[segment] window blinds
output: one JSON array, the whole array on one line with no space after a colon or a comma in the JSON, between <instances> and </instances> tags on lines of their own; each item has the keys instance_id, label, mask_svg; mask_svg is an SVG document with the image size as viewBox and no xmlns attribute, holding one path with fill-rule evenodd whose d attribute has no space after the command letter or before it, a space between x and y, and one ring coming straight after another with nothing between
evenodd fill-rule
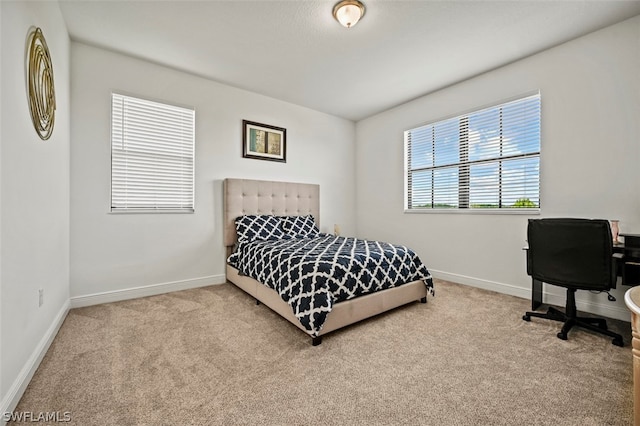
<instances>
[{"instance_id":1,"label":"window blinds","mask_svg":"<svg viewBox=\"0 0 640 426\"><path fill-rule=\"evenodd\" d=\"M520 99L405 131L406 209L540 209L539 189L540 133L540 93Z\"/></svg>"},{"instance_id":2,"label":"window blinds","mask_svg":"<svg viewBox=\"0 0 640 426\"><path fill-rule=\"evenodd\" d=\"M190 109L112 93L111 153L112 157L111 212L158 211L192 212L194 208L194 147L195 111Z\"/></svg>"}]
</instances>

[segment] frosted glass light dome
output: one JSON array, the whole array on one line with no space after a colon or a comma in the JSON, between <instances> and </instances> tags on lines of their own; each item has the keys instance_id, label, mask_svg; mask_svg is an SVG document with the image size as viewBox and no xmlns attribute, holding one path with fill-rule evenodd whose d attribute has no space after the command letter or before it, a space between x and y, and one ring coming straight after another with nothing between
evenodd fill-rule
<instances>
[{"instance_id":1,"label":"frosted glass light dome","mask_svg":"<svg viewBox=\"0 0 640 426\"><path fill-rule=\"evenodd\" d=\"M343 0L335 5L333 11L333 15L340 24L347 28L349 28L353 26L361 19L365 12L365 7L359 0Z\"/></svg>"}]
</instances>

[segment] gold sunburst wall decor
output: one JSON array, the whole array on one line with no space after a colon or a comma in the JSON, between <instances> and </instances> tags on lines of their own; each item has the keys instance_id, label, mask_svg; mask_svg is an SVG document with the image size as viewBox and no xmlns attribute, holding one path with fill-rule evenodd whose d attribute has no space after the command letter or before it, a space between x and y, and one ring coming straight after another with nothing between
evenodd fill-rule
<instances>
[{"instance_id":1,"label":"gold sunburst wall decor","mask_svg":"<svg viewBox=\"0 0 640 426\"><path fill-rule=\"evenodd\" d=\"M54 126L56 105L53 70L50 54L45 38L40 28L36 28L31 35L29 39L27 67L27 72L29 99L29 106L32 119L35 129L42 140L48 140L52 134Z\"/></svg>"}]
</instances>

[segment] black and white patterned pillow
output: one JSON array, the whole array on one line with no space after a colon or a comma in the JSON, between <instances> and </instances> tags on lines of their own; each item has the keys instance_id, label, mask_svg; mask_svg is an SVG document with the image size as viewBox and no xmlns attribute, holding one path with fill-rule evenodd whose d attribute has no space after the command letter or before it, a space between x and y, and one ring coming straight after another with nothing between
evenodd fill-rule
<instances>
[{"instance_id":1,"label":"black and white patterned pillow","mask_svg":"<svg viewBox=\"0 0 640 426\"><path fill-rule=\"evenodd\" d=\"M307 215L305 216L286 216L282 217L282 227L288 236L295 238L310 238L319 236L319 231L312 215Z\"/></svg>"},{"instance_id":2,"label":"black and white patterned pillow","mask_svg":"<svg viewBox=\"0 0 640 426\"><path fill-rule=\"evenodd\" d=\"M235 222L238 239L238 242L250 242L256 240L269 240L287 238L281 226L281 220L279 217L271 215L246 215L236 218Z\"/></svg>"}]
</instances>

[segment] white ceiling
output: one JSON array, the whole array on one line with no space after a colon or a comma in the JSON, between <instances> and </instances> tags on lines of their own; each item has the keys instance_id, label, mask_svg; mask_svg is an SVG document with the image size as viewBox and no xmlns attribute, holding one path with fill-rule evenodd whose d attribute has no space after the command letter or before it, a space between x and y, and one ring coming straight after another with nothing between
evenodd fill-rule
<instances>
[{"instance_id":1,"label":"white ceiling","mask_svg":"<svg viewBox=\"0 0 640 426\"><path fill-rule=\"evenodd\" d=\"M110 49L202 76L213 80L356 121L410 100L609 25L640 14L640 1L584 0L542 1L538 0L484 1L431 1L363 0L367 8L364 18L353 28L347 29L339 25L332 17L333 1L310 0L206 1L185 1L58 0L72 40Z\"/></svg>"}]
</instances>

